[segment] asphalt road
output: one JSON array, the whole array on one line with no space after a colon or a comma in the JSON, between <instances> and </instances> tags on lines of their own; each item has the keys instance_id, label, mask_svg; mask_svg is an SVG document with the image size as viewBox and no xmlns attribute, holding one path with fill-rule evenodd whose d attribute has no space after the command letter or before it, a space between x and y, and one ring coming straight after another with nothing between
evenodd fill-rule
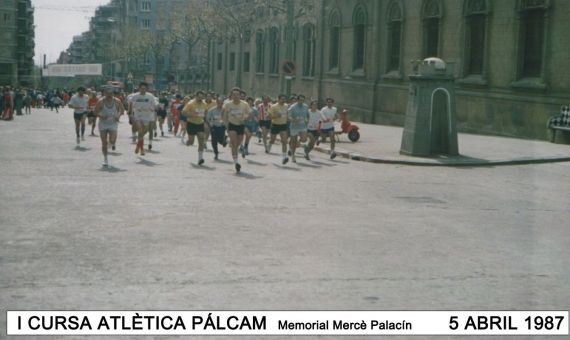
<instances>
[{"instance_id":1,"label":"asphalt road","mask_svg":"<svg viewBox=\"0 0 570 340\"><path fill-rule=\"evenodd\" d=\"M196 147L184 147L177 138L158 138L153 152L141 157L135 156L128 123L121 123L116 154L110 157L113 171L101 169L100 139L91 136L76 149L72 113L69 109L58 114L43 109L11 122L0 121L0 307L0 337L5 336L5 310L74 310L78 309L149 310L219 310L223 309L272 310L320 309L333 310L489 310L567 310L570 305L570 163L480 168L430 168L372 164L341 159L332 161L323 154L315 153L311 162L299 159L299 163L281 166L279 154L265 155L259 145L254 144L250 158L243 163L243 175L235 175L228 149L221 155L222 161L214 162L212 153L206 153L206 166L198 168Z\"/></svg>"}]
</instances>

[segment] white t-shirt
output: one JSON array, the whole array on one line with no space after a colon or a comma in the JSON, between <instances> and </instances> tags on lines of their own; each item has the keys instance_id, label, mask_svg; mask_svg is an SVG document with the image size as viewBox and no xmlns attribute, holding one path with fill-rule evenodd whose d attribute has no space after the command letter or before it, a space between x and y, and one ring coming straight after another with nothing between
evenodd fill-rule
<instances>
[{"instance_id":1,"label":"white t-shirt","mask_svg":"<svg viewBox=\"0 0 570 340\"><path fill-rule=\"evenodd\" d=\"M321 111L323 119L323 123L321 129L329 129L334 128L334 120L336 116L337 112L337 108L335 107L330 108L326 106L321 109ZM325 122L325 120L330 120L329 122Z\"/></svg>"},{"instance_id":2,"label":"white t-shirt","mask_svg":"<svg viewBox=\"0 0 570 340\"><path fill-rule=\"evenodd\" d=\"M132 103L132 108L135 119L141 120L147 122L151 122L155 120L156 110L158 103L155 97L151 93L146 93L143 95L139 93L135 93L129 100L130 103Z\"/></svg>"},{"instance_id":3,"label":"white t-shirt","mask_svg":"<svg viewBox=\"0 0 570 340\"><path fill-rule=\"evenodd\" d=\"M319 124L322 120L322 114L320 110L317 110L314 112L310 110L309 111L309 116L308 129L311 130L316 130L319 128Z\"/></svg>"},{"instance_id":4,"label":"white t-shirt","mask_svg":"<svg viewBox=\"0 0 570 340\"><path fill-rule=\"evenodd\" d=\"M75 95L69 100L69 105L75 107L74 112L77 113L86 113L88 110L88 97L87 95L83 95L82 97L77 96L79 95Z\"/></svg>"}]
</instances>

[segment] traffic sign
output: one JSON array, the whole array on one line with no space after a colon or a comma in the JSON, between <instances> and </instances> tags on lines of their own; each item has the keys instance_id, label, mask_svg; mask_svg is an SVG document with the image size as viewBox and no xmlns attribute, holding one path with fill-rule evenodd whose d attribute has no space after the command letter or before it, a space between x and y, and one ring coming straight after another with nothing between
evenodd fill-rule
<instances>
[{"instance_id":1,"label":"traffic sign","mask_svg":"<svg viewBox=\"0 0 570 340\"><path fill-rule=\"evenodd\" d=\"M287 60L283 62L283 64L282 69L284 74L287 75L294 75L296 71L296 66L294 62L289 60Z\"/></svg>"}]
</instances>

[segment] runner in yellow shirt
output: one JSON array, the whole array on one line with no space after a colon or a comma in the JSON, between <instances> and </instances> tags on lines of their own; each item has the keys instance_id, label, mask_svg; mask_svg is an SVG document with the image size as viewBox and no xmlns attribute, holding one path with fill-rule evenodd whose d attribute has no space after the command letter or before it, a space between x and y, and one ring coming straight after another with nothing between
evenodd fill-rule
<instances>
[{"instance_id":1,"label":"runner in yellow shirt","mask_svg":"<svg viewBox=\"0 0 570 340\"><path fill-rule=\"evenodd\" d=\"M286 95L279 95L278 99L278 103L274 104L269 110L269 114L271 118L271 137L270 141L269 150L270 152L271 147L275 141L278 134L279 134L281 140L282 148L282 155L283 157L282 164L286 164L289 160L287 155L288 135L288 106L286 103Z\"/></svg>"},{"instance_id":2,"label":"runner in yellow shirt","mask_svg":"<svg viewBox=\"0 0 570 340\"><path fill-rule=\"evenodd\" d=\"M245 102L241 100L241 94L239 89L233 89L231 95L231 101L224 103L223 110L224 122L225 122L230 140L232 156L234 161L236 171L239 173L241 169L241 165L239 164L238 151L239 146L242 144L245 128L244 123L251 111L250 106Z\"/></svg>"},{"instance_id":3,"label":"runner in yellow shirt","mask_svg":"<svg viewBox=\"0 0 570 340\"><path fill-rule=\"evenodd\" d=\"M183 113L187 118L187 123L186 127L188 136L188 140L187 145L189 146L193 144L196 135L198 138L198 153L199 157L198 164L200 165L204 164L203 152L205 144L204 137L204 120L209 105L204 101L205 93L202 91L198 91L195 96L195 99L188 103L183 109Z\"/></svg>"}]
</instances>

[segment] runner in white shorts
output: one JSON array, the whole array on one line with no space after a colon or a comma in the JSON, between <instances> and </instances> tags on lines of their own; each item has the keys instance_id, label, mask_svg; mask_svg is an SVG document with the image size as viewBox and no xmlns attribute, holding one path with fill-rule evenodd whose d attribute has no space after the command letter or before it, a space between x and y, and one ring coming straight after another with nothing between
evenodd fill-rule
<instances>
[{"instance_id":1,"label":"runner in white shorts","mask_svg":"<svg viewBox=\"0 0 570 340\"><path fill-rule=\"evenodd\" d=\"M102 143L102 150L104 158L103 166L108 167L108 139L113 148L116 142L117 136L118 123L120 116L124 113L124 108L120 100L113 97L113 87L103 87L104 97L100 100L99 100L95 107L94 113L99 119L99 130Z\"/></svg>"},{"instance_id":2,"label":"runner in white shorts","mask_svg":"<svg viewBox=\"0 0 570 340\"><path fill-rule=\"evenodd\" d=\"M139 92L134 94L131 98L129 104L129 109L132 110L134 118L134 124L136 124L138 132L138 140L135 152L137 154L145 155L144 148L144 138L146 133L148 132L150 123L155 121L157 105L156 98L151 94L146 92L148 86L145 82L139 84Z\"/></svg>"}]
</instances>

